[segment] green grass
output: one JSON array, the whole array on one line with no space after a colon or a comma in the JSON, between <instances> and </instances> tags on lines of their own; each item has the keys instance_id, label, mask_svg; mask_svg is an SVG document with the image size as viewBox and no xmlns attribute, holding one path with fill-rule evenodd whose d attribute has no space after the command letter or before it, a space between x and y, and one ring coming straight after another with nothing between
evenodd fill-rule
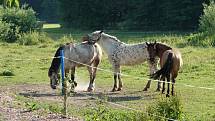
<instances>
[{"instance_id":1,"label":"green grass","mask_svg":"<svg viewBox=\"0 0 215 121\"><path fill-rule=\"evenodd\" d=\"M186 42L184 39L187 35L187 33L158 33L130 32L108 31L111 35L117 36L121 40L128 43L136 43L144 41L151 41L156 40L168 43L172 46L178 48L182 53L184 64L176 81L176 92L180 95L186 115L192 120L215 120L215 90L207 90L203 89L186 87L183 84L193 85L197 87L202 87L200 86L215 88L215 83L214 79L215 75L215 48L207 48L186 46ZM0 62L0 74L5 70L11 70L15 76L7 77L9 76L0 76L1 86L5 85L28 84L49 84L49 80L47 73L51 63L51 58L54 54L57 48L56 46L60 42L54 42L44 46L39 45L29 46L24 46L16 44L12 44L0 43L0 53L1 57ZM144 110L155 101L158 99L160 93L155 93L156 83L153 81L151 89L147 92L142 92L147 80L148 70L147 63L142 64L129 67L122 67L122 73L123 73L133 76L131 77L122 77L124 85L123 92L120 94L116 94L116 96L129 95L127 96L141 97L141 99L121 100L114 99L117 103L137 109ZM66 35L69 35L78 40L85 34L90 32L74 31L70 29L66 29L56 28L52 26L46 25L44 31L48 33L49 36L56 40ZM100 71L98 71L96 81L96 88L101 88L104 92L111 90L113 83L113 77L111 73ZM77 69L77 75L80 80L88 80L88 74L86 68ZM111 70L111 65L108 61L105 55L100 66L99 67L104 69ZM30 60L23 60L21 61L13 59L32 59ZM70 114L78 114L76 113L72 113L72 108L71 106ZM84 107L80 112L84 111L88 107ZM106 95L110 98L111 98L111 95ZM43 59L41 60L35 60L37 59ZM60 107L62 104L58 104Z\"/></svg>"}]
</instances>

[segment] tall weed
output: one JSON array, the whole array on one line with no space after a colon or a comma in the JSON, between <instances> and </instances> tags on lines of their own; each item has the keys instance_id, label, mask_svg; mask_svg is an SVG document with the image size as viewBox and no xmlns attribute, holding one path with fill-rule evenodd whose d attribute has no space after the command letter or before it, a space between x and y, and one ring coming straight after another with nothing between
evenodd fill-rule
<instances>
[{"instance_id":1,"label":"tall weed","mask_svg":"<svg viewBox=\"0 0 215 121\"><path fill-rule=\"evenodd\" d=\"M166 121L167 119L171 119L180 120L184 118L183 111L183 107L180 99L178 98L180 97L174 96L176 97L165 98L167 97L162 97L154 104L148 107L147 111L151 119L151 120L155 120Z\"/></svg>"}]
</instances>

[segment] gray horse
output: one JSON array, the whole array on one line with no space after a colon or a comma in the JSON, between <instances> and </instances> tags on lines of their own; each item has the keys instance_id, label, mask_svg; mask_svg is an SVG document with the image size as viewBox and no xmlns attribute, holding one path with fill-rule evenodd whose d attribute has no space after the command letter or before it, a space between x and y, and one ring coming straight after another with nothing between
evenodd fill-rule
<instances>
[{"instance_id":1,"label":"gray horse","mask_svg":"<svg viewBox=\"0 0 215 121\"><path fill-rule=\"evenodd\" d=\"M92 42L97 42L104 50L107 53L108 57L109 60L112 65L114 72L114 85L112 91L120 91L122 88L121 73L120 69L121 65L131 65L140 64L146 61L148 61L149 66L150 74L153 74L157 69L157 62L153 63L151 63L147 49L147 47L146 43L132 44L127 44L122 42L115 37L104 33L103 31L96 31L88 35L90 39L88 39ZM117 84L117 78L119 82L118 86ZM143 90L147 90L147 87L146 89ZM151 82L151 80L148 81Z\"/></svg>"},{"instance_id":2,"label":"gray horse","mask_svg":"<svg viewBox=\"0 0 215 121\"><path fill-rule=\"evenodd\" d=\"M101 60L102 56L102 51L99 45L95 43L90 43L86 41L79 44L67 43L67 44L60 47L57 50L54 57L55 57L52 61L50 69L49 67L48 75L50 79L50 84L52 89L56 89L56 87L59 83L59 78L60 78L59 74L60 60L60 50L64 50L65 72L65 77L67 77L70 70L71 70L71 81L75 82L75 86L76 85L78 84L74 81L75 79L75 71L76 67L82 67L88 65L87 68L89 72L90 76L90 81L89 86L87 90L89 91L93 91L94 89L94 82L96 75L97 68L96 68L99 64Z\"/></svg>"}]
</instances>

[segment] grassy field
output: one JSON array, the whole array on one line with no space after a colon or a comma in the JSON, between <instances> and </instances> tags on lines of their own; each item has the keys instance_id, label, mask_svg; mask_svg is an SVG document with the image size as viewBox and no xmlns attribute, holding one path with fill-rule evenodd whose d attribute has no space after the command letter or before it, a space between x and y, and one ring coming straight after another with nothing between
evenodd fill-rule
<instances>
[{"instance_id":1,"label":"grassy field","mask_svg":"<svg viewBox=\"0 0 215 121\"><path fill-rule=\"evenodd\" d=\"M176 81L176 91L182 102L185 113L189 120L215 120L215 90L209 90L195 87L205 87L215 88L215 48L204 48L187 46L184 38L190 33L177 33L179 32L172 33L168 32L164 33L158 32L130 32L108 31L106 32L117 37L122 41L129 43L137 43L147 41L152 41L157 40L168 44L179 49L182 53L184 64ZM56 25L46 25L43 31L45 32L56 41L47 45L23 46L16 44L0 43L0 74L7 70L12 71L15 76L0 76L1 84L0 82L1 87L21 85L49 85L49 80L47 73L49 67L52 59L51 58L54 54L59 44L58 39L66 35L69 36L78 42L80 42L80 38L91 31L73 31L75 30L56 28ZM156 82L152 83L151 89L147 92L142 91L147 81L148 69L147 64L143 62L143 64L130 67L122 67L122 73L129 75L129 77L122 77L123 79L124 87L122 92L114 93L115 94L109 93L113 84L112 73L102 72L104 71L98 71L96 81L96 90L92 95L96 95L101 93L106 96L108 101L123 105L140 110L146 110L146 107L154 103L161 95L155 91ZM51 105L44 101L39 101L19 95L19 91L13 94L18 102L25 102L27 101L38 104L40 108L47 108L51 111L59 112L61 106L61 102L55 103L54 109L49 107ZM80 109L80 105L72 104L69 106L70 110L69 111L70 115L74 115L83 118L85 110L90 107L96 106L96 101L87 100L90 104L83 105ZM88 83L88 77L87 70L83 68L78 69L76 74L78 83ZM106 69L111 71L111 66L105 55L100 66L100 68ZM185 86L184 84L193 85L194 87ZM51 93L51 88L46 89L50 91ZM114 106L109 106L110 108L114 108ZM75 102L79 102L78 98ZM81 104L84 100L80 100ZM21 60L15 60L17 59L23 59Z\"/></svg>"}]
</instances>

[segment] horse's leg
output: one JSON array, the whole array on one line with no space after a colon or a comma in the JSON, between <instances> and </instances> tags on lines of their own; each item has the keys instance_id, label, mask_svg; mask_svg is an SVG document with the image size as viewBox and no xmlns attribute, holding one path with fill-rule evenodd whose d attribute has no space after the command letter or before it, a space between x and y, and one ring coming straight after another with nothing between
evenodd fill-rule
<instances>
[{"instance_id":1,"label":"horse's leg","mask_svg":"<svg viewBox=\"0 0 215 121\"><path fill-rule=\"evenodd\" d=\"M65 69L65 78L62 84L62 88L68 88L63 86L65 86L65 83L66 81L65 80L68 77L69 69ZM64 90L64 89L63 90ZM64 92L64 91L63 91ZM65 94L65 93L64 93Z\"/></svg>"},{"instance_id":2,"label":"horse's leg","mask_svg":"<svg viewBox=\"0 0 215 121\"><path fill-rule=\"evenodd\" d=\"M77 82L75 80L75 67L72 67L71 70L71 80L72 82L69 83L75 82L74 83L75 88L77 86Z\"/></svg>"},{"instance_id":3,"label":"horse's leg","mask_svg":"<svg viewBox=\"0 0 215 121\"><path fill-rule=\"evenodd\" d=\"M147 61L149 66L149 71L150 75L151 75L157 71L157 60L155 63L149 62L151 61ZM143 91L147 91L148 89L149 87L150 89L151 81L153 80L149 79L144 89L143 90ZM159 87L158 85L157 91L159 89L160 91L160 83L158 83Z\"/></svg>"},{"instance_id":4,"label":"horse's leg","mask_svg":"<svg viewBox=\"0 0 215 121\"><path fill-rule=\"evenodd\" d=\"M93 68L91 67L87 67L90 77L90 81L89 86L87 90L89 92L93 91Z\"/></svg>"},{"instance_id":5,"label":"horse's leg","mask_svg":"<svg viewBox=\"0 0 215 121\"><path fill-rule=\"evenodd\" d=\"M117 91L121 91L122 89L123 83L122 85L121 77L121 73L120 68L119 66L118 79L119 83L119 87L118 87Z\"/></svg>"},{"instance_id":6,"label":"horse's leg","mask_svg":"<svg viewBox=\"0 0 215 121\"><path fill-rule=\"evenodd\" d=\"M97 68L100 62L100 59L98 59L100 58L96 59L92 65L94 68L92 68L92 77L90 81L89 88L88 86L88 91L92 91L94 88L94 84L93 86L96 76Z\"/></svg>"},{"instance_id":7,"label":"horse's leg","mask_svg":"<svg viewBox=\"0 0 215 121\"><path fill-rule=\"evenodd\" d=\"M114 73L114 85L112 91L113 92L115 92L117 89L117 74Z\"/></svg>"},{"instance_id":8,"label":"horse's leg","mask_svg":"<svg viewBox=\"0 0 215 121\"><path fill-rule=\"evenodd\" d=\"M150 88L151 83L151 79L149 79L144 89L143 90L143 91L147 91L148 89L149 88Z\"/></svg>"},{"instance_id":9,"label":"horse's leg","mask_svg":"<svg viewBox=\"0 0 215 121\"><path fill-rule=\"evenodd\" d=\"M167 86L168 84L167 91L166 97L169 97L170 85L170 74L169 74L165 77L167 77L167 81L168 83Z\"/></svg>"},{"instance_id":10,"label":"horse's leg","mask_svg":"<svg viewBox=\"0 0 215 121\"><path fill-rule=\"evenodd\" d=\"M65 77L67 78L68 77L69 69L65 69Z\"/></svg>"},{"instance_id":11,"label":"horse's leg","mask_svg":"<svg viewBox=\"0 0 215 121\"><path fill-rule=\"evenodd\" d=\"M71 69L71 80L68 82L71 84L70 91L72 93L74 93L74 89L77 85L77 82L75 80L75 66L72 66Z\"/></svg>"},{"instance_id":12,"label":"horse's leg","mask_svg":"<svg viewBox=\"0 0 215 121\"><path fill-rule=\"evenodd\" d=\"M162 82L163 80L162 92L164 95L165 91L165 76L162 76L161 79ZM161 82L160 81L160 83L161 83Z\"/></svg>"},{"instance_id":13,"label":"horse's leg","mask_svg":"<svg viewBox=\"0 0 215 121\"><path fill-rule=\"evenodd\" d=\"M175 80L178 74L178 71L174 71L176 72L172 72L172 78L171 76L172 80L172 90L171 93L173 97L174 95L174 87L176 80Z\"/></svg>"},{"instance_id":14,"label":"horse's leg","mask_svg":"<svg viewBox=\"0 0 215 121\"><path fill-rule=\"evenodd\" d=\"M173 97L174 95L174 88L175 82L175 78L172 78L172 90L171 93Z\"/></svg>"},{"instance_id":15,"label":"horse's leg","mask_svg":"<svg viewBox=\"0 0 215 121\"><path fill-rule=\"evenodd\" d=\"M114 85L112 91L113 92L117 91L117 81L118 73L120 69L118 68L121 67L117 64L115 64L113 65L114 71Z\"/></svg>"},{"instance_id":16,"label":"horse's leg","mask_svg":"<svg viewBox=\"0 0 215 121\"><path fill-rule=\"evenodd\" d=\"M149 72L152 73L156 73L154 72L158 71L158 65L157 67L158 63L158 60L156 58L155 63L154 61L152 68L153 66L153 70ZM160 91L161 85L160 79L158 82L156 91ZM162 80L166 80L164 79L166 78L162 79Z\"/></svg>"}]
</instances>

